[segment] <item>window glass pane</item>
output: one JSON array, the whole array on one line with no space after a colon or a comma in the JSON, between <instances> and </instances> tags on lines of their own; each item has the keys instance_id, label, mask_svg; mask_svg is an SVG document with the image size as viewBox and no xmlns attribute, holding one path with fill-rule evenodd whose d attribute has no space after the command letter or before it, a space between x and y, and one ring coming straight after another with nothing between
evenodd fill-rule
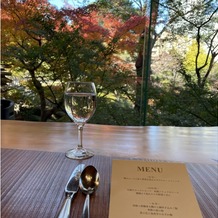
<instances>
[{"instance_id":1,"label":"window glass pane","mask_svg":"<svg viewBox=\"0 0 218 218\"><path fill-rule=\"evenodd\" d=\"M94 0L58 1L54 0L32 1L10 1L2 0L2 72L1 76L5 81L2 85L2 97L15 101L16 119L50 121L69 121L64 109L63 95L67 80L71 80L95 82L98 94L97 110L90 122L94 123L120 125L161 125L184 126L209 126L218 125L217 85L218 71L217 57L218 41L217 25L218 17L218 1L171 0Z\"/></svg>"},{"instance_id":2,"label":"window glass pane","mask_svg":"<svg viewBox=\"0 0 218 218\"><path fill-rule=\"evenodd\" d=\"M185 1L152 1L159 3L158 16L153 36L150 78L148 90L149 95L148 102L147 122L152 125L195 126L212 126L218 125L217 110L218 112L217 103L218 98L217 91L218 65L217 63L218 29L217 23L218 19L218 5L217 1L197 1L193 0Z\"/></svg>"}]
</instances>

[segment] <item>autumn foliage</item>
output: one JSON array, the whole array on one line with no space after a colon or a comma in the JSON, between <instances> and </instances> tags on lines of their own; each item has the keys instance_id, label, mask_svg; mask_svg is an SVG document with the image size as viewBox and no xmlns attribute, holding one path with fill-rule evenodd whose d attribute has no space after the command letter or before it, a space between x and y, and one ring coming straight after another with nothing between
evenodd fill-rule
<instances>
[{"instance_id":1,"label":"autumn foliage","mask_svg":"<svg viewBox=\"0 0 218 218\"><path fill-rule=\"evenodd\" d=\"M113 51L114 53L126 51L131 54L134 54L140 35L148 23L146 17L133 14L128 20L121 20L120 18L108 13L104 14L94 5L90 5L83 8L67 8L60 10L49 4L47 0L38 0L16 1L17 0L10 1L2 0L2 30L3 28L2 37L2 48L12 43L20 45L26 41L29 43L36 43L40 45L45 41L42 40L49 40L53 32L69 32L78 31L80 36L85 40L94 41L98 41L107 47L111 46L114 50ZM50 33L46 32L46 25L49 29Z\"/></svg>"},{"instance_id":2,"label":"autumn foliage","mask_svg":"<svg viewBox=\"0 0 218 218\"><path fill-rule=\"evenodd\" d=\"M65 7L59 10L53 6L46 0L27 0L23 1L15 0L3 0L1 4L2 40L1 39L2 55L2 62L10 65L12 69L18 73L23 85L27 86L38 95L41 109L41 120L46 121L58 108L62 103L63 99L60 93L63 93L65 82L70 79L75 80L79 79L92 80L97 83L100 91L106 95L111 92L122 92L123 87L134 85L136 75L134 62L137 55L137 47L140 35L147 25L148 21L145 17L134 14L125 20L110 13L104 14L97 5L93 4L80 8ZM57 89L56 83L61 84L62 90ZM133 100L130 95L125 91L129 99Z\"/></svg>"}]
</instances>

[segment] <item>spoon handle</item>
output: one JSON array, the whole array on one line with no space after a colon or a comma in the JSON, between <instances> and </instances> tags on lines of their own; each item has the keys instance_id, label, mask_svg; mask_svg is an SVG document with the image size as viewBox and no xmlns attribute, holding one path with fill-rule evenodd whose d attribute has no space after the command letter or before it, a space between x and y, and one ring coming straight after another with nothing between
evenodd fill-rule
<instances>
[{"instance_id":1,"label":"spoon handle","mask_svg":"<svg viewBox=\"0 0 218 218\"><path fill-rule=\"evenodd\" d=\"M72 199L74 194L70 195L67 195L67 196L64 203L58 216L58 218L70 218L71 204Z\"/></svg>"},{"instance_id":2,"label":"spoon handle","mask_svg":"<svg viewBox=\"0 0 218 218\"><path fill-rule=\"evenodd\" d=\"M87 193L83 208L82 217L83 218L90 218L90 212L89 208L90 200L90 195L88 194Z\"/></svg>"}]
</instances>

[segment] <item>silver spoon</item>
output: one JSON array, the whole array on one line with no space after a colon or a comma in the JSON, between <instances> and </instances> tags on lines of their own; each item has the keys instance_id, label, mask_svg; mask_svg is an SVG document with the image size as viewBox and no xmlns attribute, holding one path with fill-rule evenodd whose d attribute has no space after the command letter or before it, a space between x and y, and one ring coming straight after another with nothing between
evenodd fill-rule
<instances>
[{"instance_id":1,"label":"silver spoon","mask_svg":"<svg viewBox=\"0 0 218 218\"><path fill-rule=\"evenodd\" d=\"M90 194L91 194L96 190L99 185L99 174L95 167L90 165L89 164L83 171L80 177L79 184L79 186L81 190L86 196L85 202L83 207L82 218L89 218L90 216L89 203L90 205Z\"/></svg>"}]
</instances>

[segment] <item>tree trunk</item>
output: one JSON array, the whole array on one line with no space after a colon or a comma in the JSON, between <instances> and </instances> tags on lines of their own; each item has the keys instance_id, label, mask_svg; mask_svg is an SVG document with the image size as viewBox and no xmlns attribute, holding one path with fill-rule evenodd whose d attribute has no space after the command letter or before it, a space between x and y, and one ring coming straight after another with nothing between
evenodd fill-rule
<instances>
[{"instance_id":1,"label":"tree trunk","mask_svg":"<svg viewBox=\"0 0 218 218\"><path fill-rule=\"evenodd\" d=\"M31 74L32 81L38 93L40 100L41 117L41 121L45 122L47 120L46 105L46 100L44 90L42 85L37 79L35 75L35 71L33 70L29 70L30 76Z\"/></svg>"},{"instance_id":2,"label":"tree trunk","mask_svg":"<svg viewBox=\"0 0 218 218\"><path fill-rule=\"evenodd\" d=\"M140 48L138 56L135 64L136 70L136 77L137 75L136 82L136 95L135 104L135 108L138 112L140 111L141 99L141 95L142 79L143 62L143 45L140 45ZM145 37L141 36L140 41L142 41L143 43L144 38ZM139 42L140 44L142 43L140 42Z\"/></svg>"}]
</instances>

